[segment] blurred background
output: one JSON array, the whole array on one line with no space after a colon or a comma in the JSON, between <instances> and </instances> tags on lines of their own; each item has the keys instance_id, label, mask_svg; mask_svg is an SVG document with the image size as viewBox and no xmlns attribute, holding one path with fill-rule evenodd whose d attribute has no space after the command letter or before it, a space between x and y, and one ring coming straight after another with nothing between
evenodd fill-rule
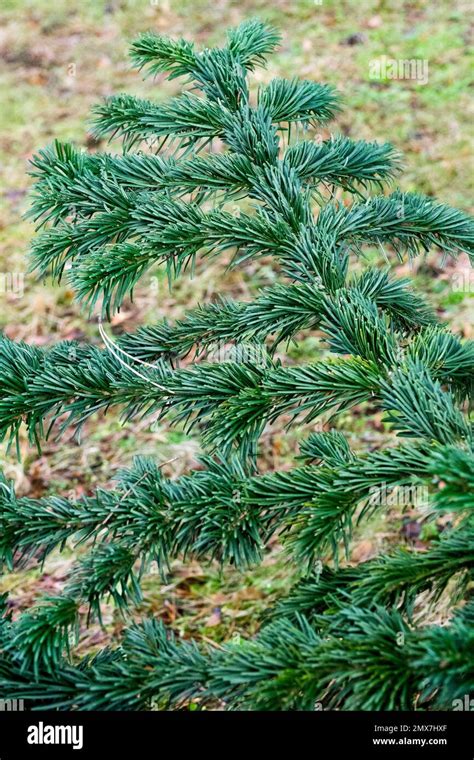
<instances>
[{"instance_id":1,"label":"blurred background","mask_svg":"<svg viewBox=\"0 0 474 760\"><path fill-rule=\"evenodd\" d=\"M256 70L253 82L259 84L277 76L305 78L335 85L343 95L345 107L336 122L320 133L324 139L332 132L370 140L389 141L404 154L404 171L398 183L403 190L417 190L468 212L472 177L472 99L469 94L471 72L469 3L397 2L314 0L238 0L54 0L3 0L0 16L0 57L1 61L0 158L2 180L0 205L0 330L13 339L45 346L66 338L100 343L96 321L83 313L66 283L59 288L28 274L27 250L34 227L23 220L30 183L26 166L33 153L56 138L93 150L106 148L92 139L87 124L91 105L107 95L123 92L161 100L179 92L179 81L145 80L130 67L127 52L131 39L149 29L176 37L182 35L204 47L223 43L225 29L255 15L277 26L283 34L282 47L265 68ZM166 472L177 475L195 465L200 443L182 431L144 421L121 425L118 413L92 418L84 428L81 443L71 433L46 443L41 454L22 443L22 462L0 446L0 466L14 479L19 493L35 497L53 493L79 497L100 485L107 486L117 469L130 463L136 452L156 456L162 461L173 459ZM142 610L161 616L183 634L216 641L255 632L264 609L289 587L291 575L277 543L261 567L242 574L218 568L177 562L169 580L150 574L144 582L145 598ZM225 274L225 258L200 264L195 278L182 277L170 293L160 271L144 278L134 297L113 319L111 329L116 336L143 323L181 316L187 308L223 293L246 300L278 276L271 262L247 263L241 269ZM472 336L474 280L465 258L448 263L436 252L413 266L397 266L399 273L409 274L459 335ZM395 510L379 518L357 535L350 561L360 562L393 545L408 544L425 548L443 525L426 530L415 517ZM16 609L27 607L42 594L60 591L75 553L69 549L64 555L53 555L42 569L33 560L27 570L0 578L0 591L9 590ZM264 433L260 468L290 467L300 431L283 432L280 427ZM368 419L356 409L336 422L360 446L377 447L387 441L387 433L377 414ZM84 632L79 649L81 654L116 638L123 624L111 609L104 610L105 630L93 627ZM281 356L286 363L315 360L322 352L316 335L306 335Z\"/></svg>"}]
</instances>

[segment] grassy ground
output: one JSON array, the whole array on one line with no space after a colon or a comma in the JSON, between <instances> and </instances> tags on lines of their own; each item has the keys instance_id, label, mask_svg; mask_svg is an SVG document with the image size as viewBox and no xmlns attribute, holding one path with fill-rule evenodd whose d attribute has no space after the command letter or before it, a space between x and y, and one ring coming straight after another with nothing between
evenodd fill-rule
<instances>
[{"instance_id":1,"label":"grassy ground","mask_svg":"<svg viewBox=\"0 0 474 760\"><path fill-rule=\"evenodd\" d=\"M43 345L70 337L99 342L96 322L82 314L69 289L39 282L26 272L28 243L34 230L20 217L27 207L27 161L37 149L56 138L95 148L86 126L90 106L105 95L122 91L162 99L177 91L177 83L144 81L128 66L127 49L130 39L149 28L175 36L184 35L203 44L221 43L224 29L256 14L276 25L284 32L282 49L256 77L265 82L275 76L299 76L337 85L347 106L332 129L356 138L388 140L404 153L406 169L399 182L403 190L419 190L468 211L472 178L472 115L468 92L470 71L468 3L400 2L285 1L171 0L113 0L109 2L58 0L4 0L0 14L1 87L4 94L0 118L0 157L3 179L0 213L0 309L0 327L9 337ZM93 419L86 425L81 446L75 438L47 442L41 455L22 444L22 463L0 449L0 465L14 478L20 493L37 496L52 492L80 496L99 484L106 484L117 469L128 464L137 451L167 460L178 457L168 469L177 475L194 464L199 442L164 426L137 424L122 426L116 416ZM253 632L264 609L288 587L291 575L276 545L261 568L244 574L177 562L171 578L164 580L153 574L145 580L145 609L163 617L184 634L217 640ZM182 279L170 294L156 273L141 284L134 303L128 303L111 325L115 333L134 329L139 323L181 315L186 308L223 291L244 299L276 276L270 266L249 265L224 277L222 261L202 268L194 280ZM427 291L440 312L464 337L471 334L474 282L468 278L465 261L443 268L436 253L413 272L418 285ZM16 607L24 608L42 593L60 590L74 557L73 551L50 559L44 569L34 566L0 580L0 589L10 589ZM407 540L407 518L395 513L381 519L357 537L352 560L368 559L384 545ZM393 60L419 60L429 80L371 78L371 66L384 55ZM264 438L262 466L287 466L297 438L275 429ZM353 434L359 445L377 445L386 435L377 418L368 426L363 415L357 412L341 417L339 425ZM105 632L95 627L84 633L79 652L88 651L114 636L123 624L107 609ZM285 359L299 362L315 356L317 340L309 335Z\"/></svg>"}]
</instances>

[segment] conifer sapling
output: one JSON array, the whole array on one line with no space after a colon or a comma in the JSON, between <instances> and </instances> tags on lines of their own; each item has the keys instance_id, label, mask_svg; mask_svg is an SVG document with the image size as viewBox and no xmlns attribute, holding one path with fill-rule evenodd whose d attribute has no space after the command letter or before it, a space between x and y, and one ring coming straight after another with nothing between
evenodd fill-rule
<instances>
[{"instance_id":1,"label":"conifer sapling","mask_svg":"<svg viewBox=\"0 0 474 760\"><path fill-rule=\"evenodd\" d=\"M400 169L400 158L391 145L336 136L317 142L313 130L338 114L340 97L331 87L310 81L277 79L250 90L252 73L278 45L278 33L255 20L229 31L224 47L199 50L190 42L145 33L131 47L132 62L148 74L184 78L183 94L161 103L121 94L95 108L95 137L121 137L123 153L86 153L58 141L33 158L34 191L30 216L39 224L30 255L36 272L70 282L81 305L109 320L151 267L165 267L170 284L207 258L230 250L235 266L270 256L279 279L247 302L220 297L189 310L181 320L158 322L112 340L101 325L104 348L66 340L46 349L0 338L0 437L15 445L23 428L36 446L52 431L80 425L93 414L120 406L125 421L153 415L199 435L203 453L197 468L177 478L164 478L159 461L141 457L118 475L114 486L77 500L56 496L19 497L5 477L0 481L0 558L9 571L66 546L84 546L59 596L46 597L13 620L4 596L0 632L0 691L42 707L106 710L176 707L193 700L238 709L353 709L443 709L474 689L474 604L470 597L474 564L474 484L473 429L468 410L473 391L474 345L449 331L424 298L387 266L356 265L367 245L385 247L391 264L437 249L455 257L459 251L474 257L474 226L466 214L419 194L386 190ZM259 563L276 535L301 578L268 614L256 636L217 647L179 639L151 616L127 627L121 644L80 660L75 652L80 606L100 621L102 601L110 598L127 619L142 599L141 578L154 564L164 576L176 556L245 568ZM401 549L355 565L347 561L354 526L386 508L376 493L419 487L427 494L426 519L450 513L452 524L426 552ZM361 404L367 418L378 412L397 437L382 449L351 448L344 431L335 427L339 414ZM293 469L260 472L259 440L270 423L296 425L302 436ZM309 364L282 363L276 350L314 330L328 351ZM432 624L434 607L448 593L452 608L448 624ZM218 363L209 356L215 346L235 346ZM323 418L324 433L313 428Z\"/></svg>"}]
</instances>

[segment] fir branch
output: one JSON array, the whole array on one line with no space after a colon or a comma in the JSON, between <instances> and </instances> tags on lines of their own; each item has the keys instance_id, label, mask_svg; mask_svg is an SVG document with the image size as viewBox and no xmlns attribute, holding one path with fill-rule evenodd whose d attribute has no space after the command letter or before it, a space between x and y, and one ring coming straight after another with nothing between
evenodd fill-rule
<instances>
[{"instance_id":1,"label":"fir branch","mask_svg":"<svg viewBox=\"0 0 474 760\"><path fill-rule=\"evenodd\" d=\"M149 75L155 76L160 73L167 73L169 79L185 75L189 75L199 81L199 63L204 54L196 52L193 44L182 39L177 41L163 35L148 32L139 36L132 45L130 53L133 64L140 70L146 68ZM277 30L257 20L249 20L228 31L227 51L241 62L248 70L252 70L258 65L263 65L267 55L273 52L280 40L280 36Z\"/></svg>"},{"instance_id":2,"label":"fir branch","mask_svg":"<svg viewBox=\"0 0 474 760\"><path fill-rule=\"evenodd\" d=\"M258 96L258 105L269 112L272 122L280 123L284 122L323 123L334 118L340 109L337 94L332 87L308 81L279 79L273 79L268 86L260 88Z\"/></svg>"},{"instance_id":3,"label":"fir branch","mask_svg":"<svg viewBox=\"0 0 474 760\"><path fill-rule=\"evenodd\" d=\"M256 640L228 644L221 650L198 647L195 642L179 642L158 622L149 620L130 628L124 639L122 648L115 653L107 652L77 668L60 662L53 675L43 671L36 679L28 669L22 672L19 660L8 656L0 664L0 686L15 697L29 699L44 707L87 709L142 709L150 706L152 699L162 706L181 705L194 698L205 702L219 697L235 709L273 710L288 709L312 710L318 702L329 708L376 710L412 709L421 690L428 704L437 686L443 687L436 699L437 704L445 707L470 684L469 653L471 642L468 612L458 615L449 627L432 626L419 631L411 629L398 613L377 608L372 611L354 606L316 621L319 629L300 616L295 623L283 618L264 628Z\"/></svg>"},{"instance_id":4,"label":"fir branch","mask_svg":"<svg viewBox=\"0 0 474 760\"><path fill-rule=\"evenodd\" d=\"M224 114L221 106L189 93L185 93L180 96L172 99L165 104L157 105L149 101L124 94L109 97L100 105L95 106L93 110L93 133L96 139L119 137L124 138L124 148L128 150L138 143L147 140L154 140L161 137L183 138L194 141L222 136Z\"/></svg>"},{"instance_id":5,"label":"fir branch","mask_svg":"<svg viewBox=\"0 0 474 760\"><path fill-rule=\"evenodd\" d=\"M413 602L416 596L424 591L430 592L431 604L437 601L450 583L450 596L453 603L462 598L474 576L474 525L471 523L442 537L435 547L424 553L409 551L403 549L376 560L363 572L364 568L360 568L360 575L355 585L352 597L356 603L366 604L373 603L396 604L402 602L407 605Z\"/></svg>"},{"instance_id":6,"label":"fir branch","mask_svg":"<svg viewBox=\"0 0 474 760\"><path fill-rule=\"evenodd\" d=\"M405 368L398 369L391 377L389 382L384 381L382 394L384 408L390 409L387 420L393 423L395 429L407 437L419 436L445 444L461 439L472 442L472 427L456 405L453 395L443 390L439 382L433 379L426 366L419 360L409 361Z\"/></svg>"}]
</instances>

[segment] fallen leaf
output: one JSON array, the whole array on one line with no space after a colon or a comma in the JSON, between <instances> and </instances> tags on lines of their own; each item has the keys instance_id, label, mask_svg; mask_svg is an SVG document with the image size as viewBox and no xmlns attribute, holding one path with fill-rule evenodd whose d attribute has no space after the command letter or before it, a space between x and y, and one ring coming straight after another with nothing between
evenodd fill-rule
<instances>
[{"instance_id":1,"label":"fallen leaf","mask_svg":"<svg viewBox=\"0 0 474 760\"><path fill-rule=\"evenodd\" d=\"M378 28L382 25L383 21L382 17L380 15L376 15L372 17L367 21L367 27L370 28Z\"/></svg>"},{"instance_id":2,"label":"fallen leaf","mask_svg":"<svg viewBox=\"0 0 474 760\"><path fill-rule=\"evenodd\" d=\"M221 609L216 607L213 612L207 619L205 622L205 627L214 627L220 624L222 620Z\"/></svg>"},{"instance_id":3,"label":"fallen leaf","mask_svg":"<svg viewBox=\"0 0 474 760\"><path fill-rule=\"evenodd\" d=\"M356 562L361 562L365 561L374 556L375 552L374 546L372 542L368 539L362 541L356 546L354 548L351 555L351 559Z\"/></svg>"}]
</instances>

